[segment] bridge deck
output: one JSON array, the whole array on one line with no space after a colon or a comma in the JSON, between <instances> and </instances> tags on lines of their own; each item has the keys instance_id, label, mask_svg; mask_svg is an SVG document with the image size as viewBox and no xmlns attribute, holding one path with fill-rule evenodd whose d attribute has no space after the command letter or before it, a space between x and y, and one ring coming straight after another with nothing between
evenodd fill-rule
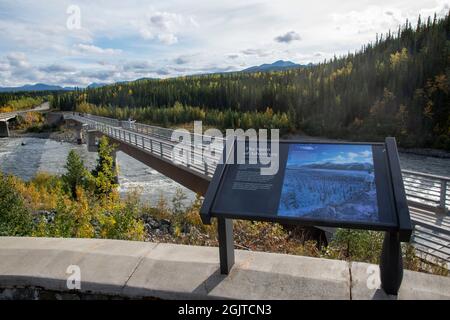
<instances>
[{"instance_id":1,"label":"bridge deck","mask_svg":"<svg viewBox=\"0 0 450 320\"><path fill-rule=\"evenodd\" d=\"M417 250L420 257L432 261L439 259L445 261L450 265L450 218L448 210L450 205L450 178L408 171L404 171L403 174L405 187L410 206L410 213L414 228L413 236L411 241ZM82 116L66 113L65 118L71 118L77 121L88 124L91 128L99 131L118 141L122 142L170 162L172 161L172 153L175 143L170 139L172 130L141 124L126 123L126 129L119 120L89 115ZM177 166L191 171L209 181L214 171L220 155L211 158L212 164L208 166L193 164L182 164L183 159L177 158L181 162ZM192 150L193 158L198 157L198 150ZM201 148L208 148L206 144Z\"/></svg>"}]
</instances>

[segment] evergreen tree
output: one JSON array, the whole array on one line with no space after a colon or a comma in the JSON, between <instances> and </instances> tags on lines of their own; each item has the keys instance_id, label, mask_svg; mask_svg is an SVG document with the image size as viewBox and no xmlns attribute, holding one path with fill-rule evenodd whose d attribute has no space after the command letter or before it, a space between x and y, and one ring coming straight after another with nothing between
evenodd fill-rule
<instances>
[{"instance_id":1,"label":"evergreen tree","mask_svg":"<svg viewBox=\"0 0 450 320\"><path fill-rule=\"evenodd\" d=\"M108 195L117 188L117 176L114 158L114 154L115 146L111 145L107 137L103 135L99 142L98 152L98 156L96 168L92 172L92 174L95 179L95 190L97 194L102 195Z\"/></svg>"},{"instance_id":2,"label":"evergreen tree","mask_svg":"<svg viewBox=\"0 0 450 320\"><path fill-rule=\"evenodd\" d=\"M88 172L85 167L83 162L80 157L75 150L71 150L68 155L65 167L67 171L62 177L64 183L67 190L69 191L73 198L76 198L77 187L86 187L88 179Z\"/></svg>"}]
</instances>

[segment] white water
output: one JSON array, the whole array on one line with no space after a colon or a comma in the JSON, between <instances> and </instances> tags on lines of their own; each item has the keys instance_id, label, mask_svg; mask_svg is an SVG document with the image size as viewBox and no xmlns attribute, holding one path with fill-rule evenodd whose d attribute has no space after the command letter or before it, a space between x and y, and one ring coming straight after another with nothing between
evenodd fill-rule
<instances>
[{"instance_id":1,"label":"white water","mask_svg":"<svg viewBox=\"0 0 450 320\"><path fill-rule=\"evenodd\" d=\"M61 174L65 172L64 166L66 161L66 158L70 150L75 149L90 170L95 166L97 154L88 152L85 145L79 145L46 139L32 138L2 138L0 141L0 170L6 173L13 174L26 180L30 180L37 172L47 172L55 174ZM170 202L177 188L181 188L187 196L186 205L196 197L194 193L149 167L121 152L117 152L117 160L119 168L119 174L120 192L123 194L134 189L138 188L142 195L142 200L154 204L158 201L161 194Z\"/></svg>"}]
</instances>

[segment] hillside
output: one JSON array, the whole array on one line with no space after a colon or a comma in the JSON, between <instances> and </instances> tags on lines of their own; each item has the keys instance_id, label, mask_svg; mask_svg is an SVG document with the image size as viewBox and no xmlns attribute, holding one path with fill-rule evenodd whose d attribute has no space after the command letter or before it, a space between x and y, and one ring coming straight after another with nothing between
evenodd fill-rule
<instances>
[{"instance_id":1,"label":"hillside","mask_svg":"<svg viewBox=\"0 0 450 320\"><path fill-rule=\"evenodd\" d=\"M421 21L414 27L408 21L395 32L391 32L362 47L361 51L305 68L297 68L273 72L238 73L182 77L162 80L144 80L55 96L54 105L63 109L72 109L79 103L108 106L100 110L90 107L89 111L124 117L131 115L140 121L166 124L175 124L195 119L205 120L212 111L220 111L221 119L210 119L213 126L219 121L223 127L268 127L256 119L255 111L263 112L270 108L269 115L273 112L278 118L287 117L289 130L300 130L311 135L360 140L381 140L386 136L395 136L403 147L430 147L450 149L449 51L450 21L448 14L444 19L428 18L425 22ZM172 108L178 102L185 106L177 109ZM122 108L119 112L114 107Z\"/></svg>"}]
</instances>

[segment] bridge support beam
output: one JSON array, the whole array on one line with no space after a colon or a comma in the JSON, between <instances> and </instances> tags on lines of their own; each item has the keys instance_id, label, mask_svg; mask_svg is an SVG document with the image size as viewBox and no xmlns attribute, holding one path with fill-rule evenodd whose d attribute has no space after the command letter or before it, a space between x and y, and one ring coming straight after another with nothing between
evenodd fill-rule
<instances>
[{"instance_id":1,"label":"bridge support beam","mask_svg":"<svg viewBox=\"0 0 450 320\"><path fill-rule=\"evenodd\" d=\"M10 135L9 131L8 122L6 121L0 121L0 137L9 137Z\"/></svg>"}]
</instances>

